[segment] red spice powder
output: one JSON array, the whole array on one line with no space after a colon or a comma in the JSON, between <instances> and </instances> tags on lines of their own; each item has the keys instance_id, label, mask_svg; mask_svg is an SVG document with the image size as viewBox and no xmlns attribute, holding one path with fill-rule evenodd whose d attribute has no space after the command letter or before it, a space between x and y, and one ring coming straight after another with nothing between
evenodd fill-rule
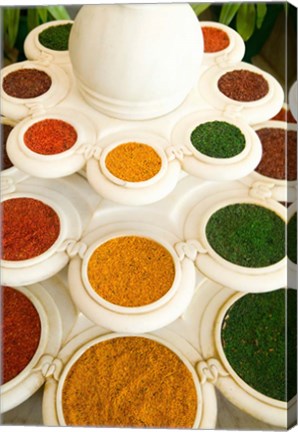
<instances>
[{"instance_id":1,"label":"red spice powder","mask_svg":"<svg viewBox=\"0 0 298 432\"><path fill-rule=\"evenodd\" d=\"M290 110L286 110L285 108L281 108L281 109L278 114L275 115L272 119L272 120L285 121L289 123L297 123Z\"/></svg>"},{"instance_id":2,"label":"red spice powder","mask_svg":"<svg viewBox=\"0 0 298 432\"><path fill-rule=\"evenodd\" d=\"M1 384L4 384L15 377L28 365L35 353L39 344L41 333L41 324L39 315L33 304L24 294L17 290L10 287L1 287L2 299L2 320L1 324L2 344L2 371Z\"/></svg>"},{"instance_id":3,"label":"red spice powder","mask_svg":"<svg viewBox=\"0 0 298 432\"><path fill-rule=\"evenodd\" d=\"M61 120L53 119L45 119L34 124L24 133L24 142L28 148L36 153L44 155L52 155L61 153L71 148L75 143L77 139L77 133L73 126L68 123Z\"/></svg>"},{"instance_id":4,"label":"red spice powder","mask_svg":"<svg viewBox=\"0 0 298 432\"><path fill-rule=\"evenodd\" d=\"M288 180L293 181L297 179L297 135L296 131L287 131L281 128L264 128L257 131L259 137L263 148L263 153L261 161L256 170L259 173L265 176L281 180L287 179Z\"/></svg>"},{"instance_id":5,"label":"red spice powder","mask_svg":"<svg viewBox=\"0 0 298 432\"><path fill-rule=\"evenodd\" d=\"M230 42L230 40L226 32L220 29L214 27L210 27L206 26L207 27L202 27L202 31L204 40L204 52L207 53L212 53L217 52L223 50L229 46Z\"/></svg>"},{"instance_id":6,"label":"red spice powder","mask_svg":"<svg viewBox=\"0 0 298 432\"><path fill-rule=\"evenodd\" d=\"M8 156L6 149L6 145L8 137L13 128L12 126L5 124L1 124L1 148L2 152L1 163L1 170L5 170L13 166L13 165Z\"/></svg>"},{"instance_id":7,"label":"red spice powder","mask_svg":"<svg viewBox=\"0 0 298 432\"><path fill-rule=\"evenodd\" d=\"M262 75L246 70L234 70L226 73L219 79L218 83L218 87L221 92L226 96L231 99L238 101L249 102L258 100L266 96L269 90L269 87L268 83Z\"/></svg>"},{"instance_id":8,"label":"red spice powder","mask_svg":"<svg viewBox=\"0 0 298 432\"><path fill-rule=\"evenodd\" d=\"M12 198L1 203L2 221L2 259L13 261L26 260L40 255L49 249L58 238L60 231L60 222L57 213L49 206L38 200L30 198Z\"/></svg>"},{"instance_id":9,"label":"red spice powder","mask_svg":"<svg viewBox=\"0 0 298 432\"><path fill-rule=\"evenodd\" d=\"M21 69L10 73L4 77L2 86L5 93L13 97L23 99L34 98L40 96L48 91L52 84L52 81L49 75L42 71L37 69Z\"/></svg>"}]
</instances>

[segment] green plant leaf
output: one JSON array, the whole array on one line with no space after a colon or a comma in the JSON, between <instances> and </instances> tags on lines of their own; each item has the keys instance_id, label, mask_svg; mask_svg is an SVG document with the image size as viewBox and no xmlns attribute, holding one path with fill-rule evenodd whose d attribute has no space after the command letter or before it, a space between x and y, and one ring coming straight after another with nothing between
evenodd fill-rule
<instances>
[{"instance_id":1,"label":"green plant leaf","mask_svg":"<svg viewBox=\"0 0 298 432\"><path fill-rule=\"evenodd\" d=\"M239 9L241 5L240 3L236 3L232 4L224 4L221 9L219 20L220 23L227 25L229 25L232 20L236 14Z\"/></svg>"},{"instance_id":2,"label":"green plant leaf","mask_svg":"<svg viewBox=\"0 0 298 432\"><path fill-rule=\"evenodd\" d=\"M4 11L4 30L5 34L4 35L6 44L11 48L14 46L18 33L19 27L20 13L20 9L18 8L6 8Z\"/></svg>"},{"instance_id":3,"label":"green plant leaf","mask_svg":"<svg viewBox=\"0 0 298 432\"><path fill-rule=\"evenodd\" d=\"M65 7L63 6L49 6L48 5L47 10L55 20L69 20L70 18L70 17Z\"/></svg>"},{"instance_id":4,"label":"green plant leaf","mask_svg":"<svg viewBox=\"0 0 298 432\"><path fill-rule=\"evenodd\" d=\"M210 3L195 3L190 5L192 6L192 7L197 16L198 16L203 12L210 7Z\"/></svg>"},{"instance_id":5,"label":"green plant leaf","mask_svg":"<svg viewBox=\"0 0 298 432\"><path fill-rule=\"evenodd\" d=\"M27 17L27 23L28 31L30 31L32 30L40 24L38 12L36 8L28 8Z\"/></svg>"},{"instance_id":6,"label":"green plant leaf","mask_svg":"<svg viewBox=\"0 0 298 432\"><path fill-rule=\"evenodd\" d=\"M256 14L255 5L250 3L245 3L240 6L238 13L237 12L236 27L238 32L242 37L244 41L246 41L251 37L253 33L255 28Z\"/></svg>"},{"instance_id":7,"label":"green plant leaf","mask_svg":"<svg viewBox=\"0 0 298 432\"><path fill-rule=\"evenodd\" d=\"M47 22L48 14L47 8L45 7L41 7L37 8L38 15L40 19L42 22L43 23Z\"/></svg>"},{"instance_id":8,"label":"green plant leaf","mask_svg":"<svg viewBox=\"0 0 298 432\"><path fill-rule=\"evenodd\" d=\"M264 3L257 3L256 8L257 6L257 13L256 26L259 30L260 29L262 25L267 12L267 5Z\"/></svg>"}]
</instances>

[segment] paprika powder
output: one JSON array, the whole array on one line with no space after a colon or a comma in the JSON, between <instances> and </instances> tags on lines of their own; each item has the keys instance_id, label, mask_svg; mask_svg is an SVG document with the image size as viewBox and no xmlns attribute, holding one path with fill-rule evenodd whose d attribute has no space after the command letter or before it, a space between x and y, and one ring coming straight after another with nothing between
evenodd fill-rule
<instances>
[{"instance_id":1,"label":"paprika powder","mask_svg":"<svg viewBox=\"0 0 298 432\"><path fill-rule=\"evenodd\" d=\"M35 307L32 303L22 292L10 287L1 287L2 299L2 319L1 324L2 346L2 377L1 384L4 384L17 376L30 362L37 350L40 341L41 331L41 324L39 315Z\"/></svg>"},{"instance_id":2,"label":"paprika powder","mask_svg":"<svg viewBox=\"0 0 298 432\"><path fill-rule=\"evenodd\" d=\"M40 255L45 252L54 244L58 237L60 232L60 221L58 215L51 207L36 199L25 197L23 198L13 198L6 200L1 203L2 222L2 245L1 258L5 260L14 261L26 260Z\"/></svg>"},{"instance_id":3,"label":"paprika powder","mask_svg":"<svg viewBox=\"0 0 298 432\"><path fill-rule=\"evenodd\" d=\"M44 155L52 155L61 153L71 148L77 142L77 133L72 125L64 121L57 119L46 119L35 123L27 129L24 135L24 143L29 149L36 153Z\"/></svg>"}]
</instances>

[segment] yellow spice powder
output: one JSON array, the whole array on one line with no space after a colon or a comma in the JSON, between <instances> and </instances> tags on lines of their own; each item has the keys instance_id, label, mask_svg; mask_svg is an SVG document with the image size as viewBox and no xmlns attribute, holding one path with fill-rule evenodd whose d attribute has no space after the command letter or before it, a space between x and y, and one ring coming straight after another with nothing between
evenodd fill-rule
<instances>
[{"instance_id":1,"label":"yellow spice powder","mask_svg":"<svg viewBox=\"0 0 298 432\"><path fill-rule=\"evenodd\" d=\"M161 158L153 148L146 144L131 142L129 143L121 144L109 152L105 160L106 167L114 176L125 181L132 182L139 182L148 180L156 175L161 170Z\"/></svg>"},{"instance_id":2,"label":"yellow spice powder","mask_svg":"<svg viewBox=\"0 0 298 432\"><path fill-rule=\"evenodd\" d=\"M88 349L71 368L64 383L62 394L62 405L64 417L66 424L76 426L103 426L173 428L192 428L195 419L197 408L197 397L195 385L191 373L178 356L166 347L155 341L142 337L122 337L99 343Z\"/></svg>"},{"instance_id":3,"label":"yellow spice powder","mask_svg":"<svg viewBox=\"0 0 298 432\"><path fill-rule=\"evenodd\" d=\"M93 253L89 261L87 270L89 282L96 293L111 303L122 306L130 307L134 307L146 305L158 300L166 294L173 284L175 276L175 268L173 259L170 253L161 245L153 240L142 237L134 236L125 236L116 238L108 241L97 248Z\"/></svg>"}]
</instances>

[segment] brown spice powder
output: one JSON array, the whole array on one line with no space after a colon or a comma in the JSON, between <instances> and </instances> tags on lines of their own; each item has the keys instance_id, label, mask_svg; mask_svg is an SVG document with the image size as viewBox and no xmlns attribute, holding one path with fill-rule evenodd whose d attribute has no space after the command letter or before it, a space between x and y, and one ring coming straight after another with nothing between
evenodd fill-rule
<instances>
[{"instance_id":1,"label":"brown spice powder","mask_svg":"<svg viewBox=\"0 0 298 432\"><path fill-rule=\"evenodd\" d=\"M23 99L34 98L40 96L45 93L49 90L52 84L52 80L48 74L40 70L36 69L20 69L10 73L4 77L3 82L3 88L4 92L10 96L17 98Z\"/></svg>"},{"instance_id":2,"label":"brown spice powder","mask_svg":"<svg viewBox=\"0 0 298 432\"><path fill-rule=\"evenodd\" d=\"M281 128L264 128L257 131L257 133L261 141L263 152L260 164L257 166L256 171L262 175L276 179L282 180L286 179L287 174L287 180L292 181L297 180L297 135L296 131L287 131Z\"/></svg>"},{"instance_id":3,"label":"brown spice powder","mask_svg":"<svg viewBox=\"0 0 298 432\"><path fill-rule=\"evenodd\" d=\"M67 425L82 426L99 426L185 428L191 428L195 420L197 408L197 397L196 390L191 373L177 355L169 349L157 342L143 337L122 337L98 343L87 350L70 369L64 384L62 394L62 403L64 418Z\"/></svg>"},{"instance_id":4,"label":"brown spice powder","mask_svg":"<svg viewBox=\"0 0 298 432\"><path fill-rule=\"evenodd\" d=\"M1 147L2 151L1 166L1 170L5 170L13 166L13 165L8 156L6 148L7 140L9 135L13 128L12 126L5 124L1 124Z\"/></svg>"},{"instance_id":5,"label":"brown spice powder","mask_svg":"<svg viewBox=\"0 0 298 432\"><path fill-rule=\"evenodd\" d=\"M160 171L161 165L161 158L153 148L146 144L131 142L129 143L121 144L109 152L105 160L106 167L114 176L125 181L132 182L139 182L148 180L156 175Z\"/></svg>"},{"instance_id":6,"label":"brown spice powder","mask_svg":"<svg viewBox=\"0 0 298 432\"><path fill-rule=\"evenodd\" d=\"M230 42L230 41L229 37L226 32L220 29L214 27L204 26L203 25L202 30L204 41L204 52L207 53L212 53L217 52L223 50L229 46Z\"/></svg>"},{"instance_id":7,"label":"brown spice powder","mask_svg":"<svg viewBox=\"0 0 298 432\"><path fill-rule=\"evenodd\" d=\"M91 285L95 292L106 300L114 304L127 307L136 307L146 305L158 300L166 294L172 286L175 275L175 270L173 258L170 254L163 246L156 242L146 238L134 236L127 236L125 237L119 237L108 241L97 248L93 253L88 264L88 278Z\"/></svg>"},{"instance_id":8,"label":"brown spice powder","mask_svg":"<svg viewBox=\"0 0 298 432\"><path fill-rule=\"evenodd\" d=\"M262 75L246 70L234 70L226 73L219 79L218 83L218 87L221 92L226 96L231 99L238 101L249 102L258 100L266 96L269 91L269 87L268 83Z\"/></svg>"}]
</instances>

